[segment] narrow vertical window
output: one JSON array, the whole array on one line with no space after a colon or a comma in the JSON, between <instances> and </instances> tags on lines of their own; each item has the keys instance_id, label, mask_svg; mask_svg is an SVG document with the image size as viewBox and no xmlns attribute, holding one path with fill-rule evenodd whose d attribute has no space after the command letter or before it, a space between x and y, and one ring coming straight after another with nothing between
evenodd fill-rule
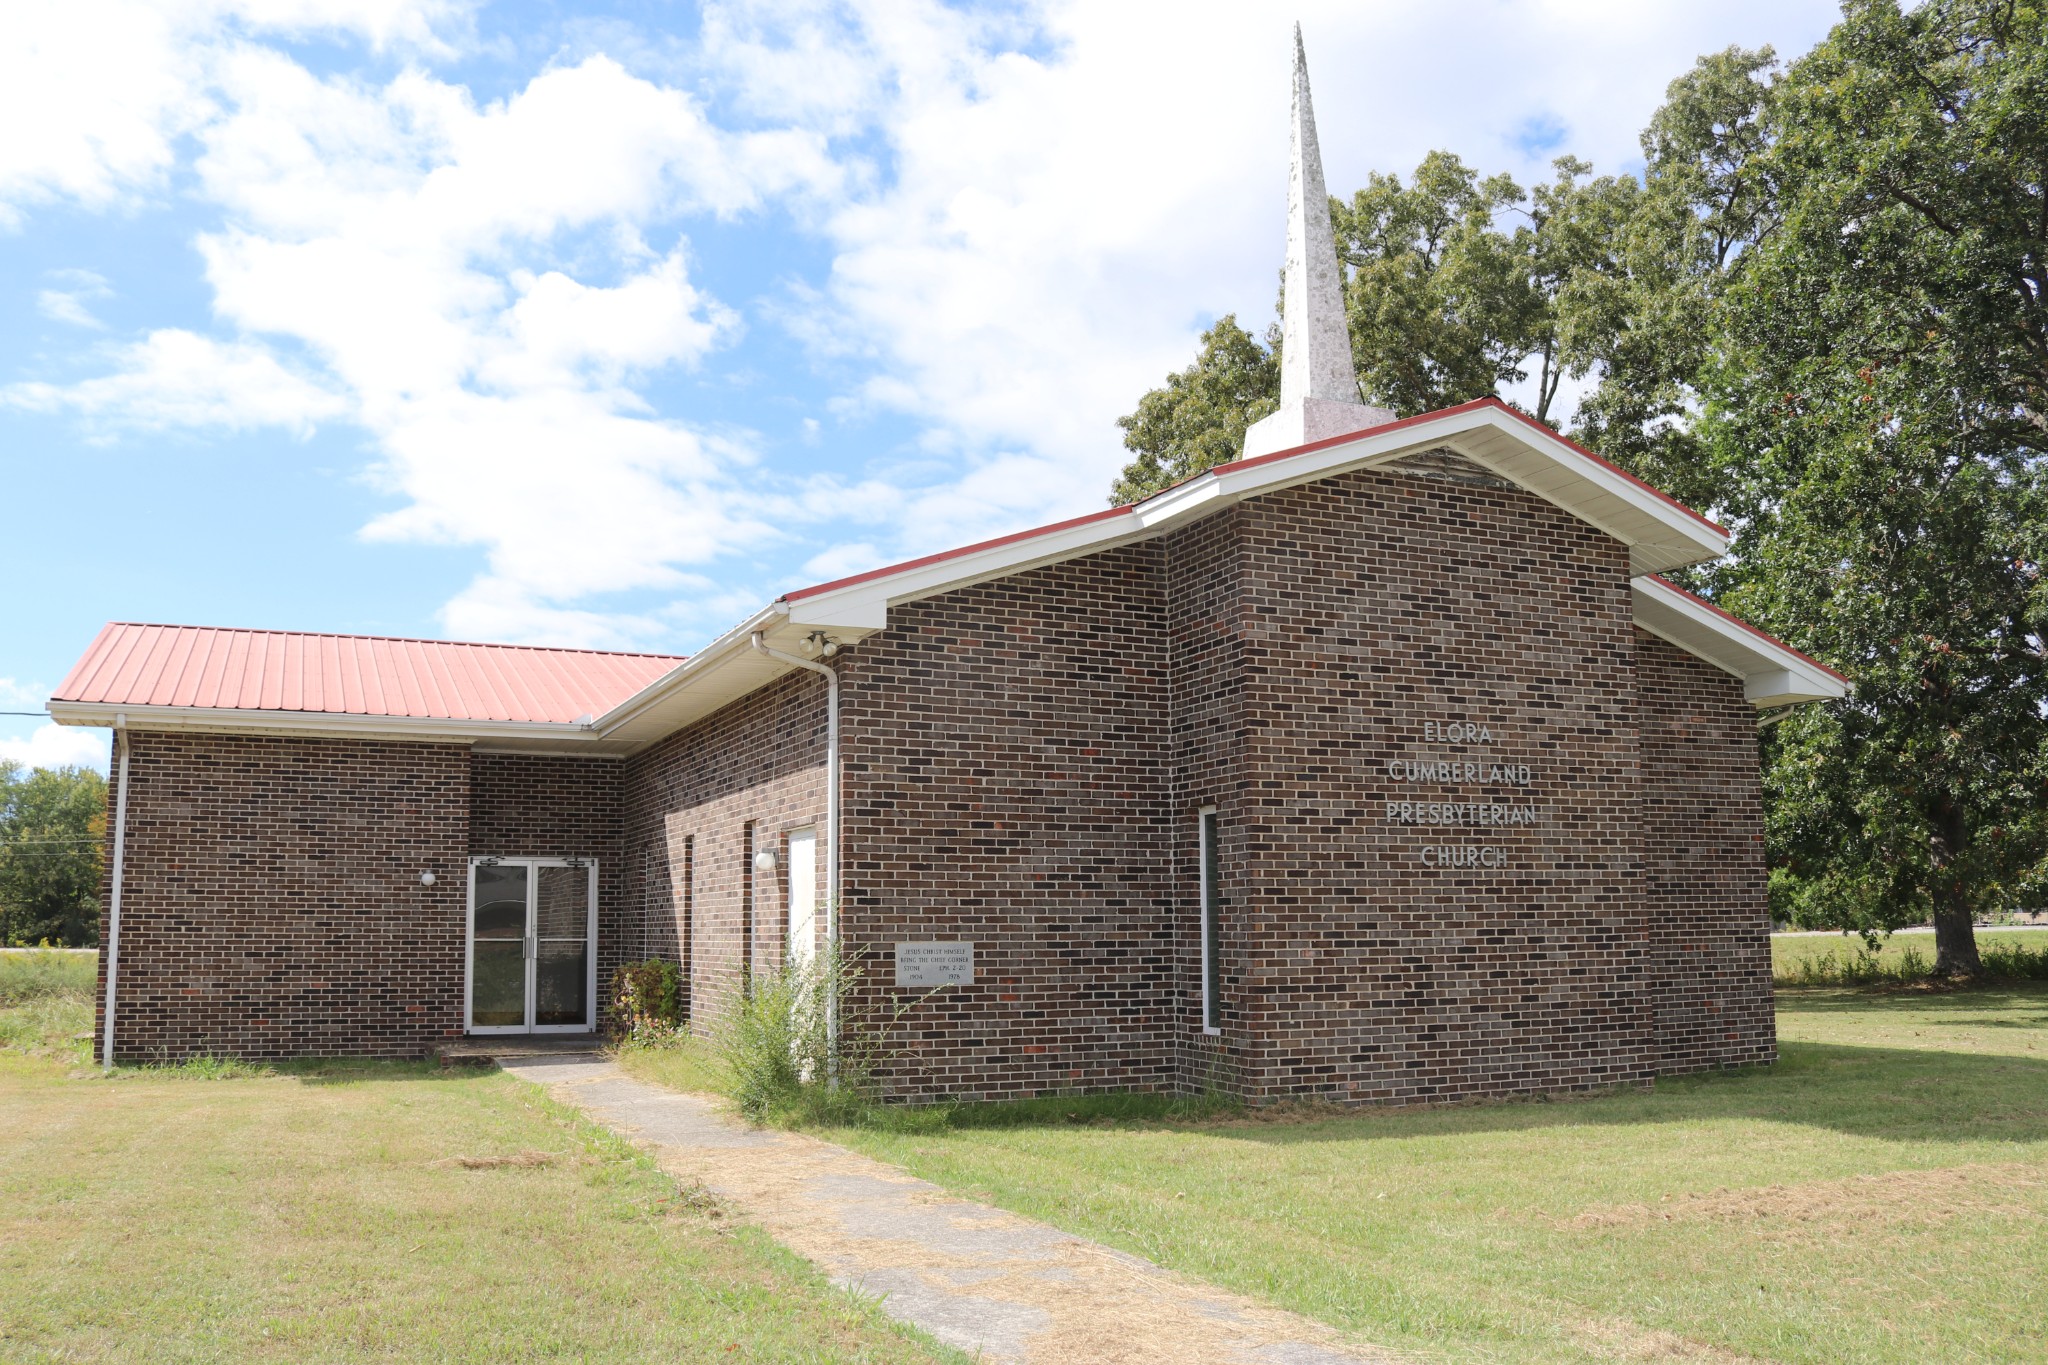
<instances>
[{"instance_id":1,"label":"narrow vertical window","mask_svg":"<svg viewBox=\"0 0 2048 1365\"><path fill-rule=\"evenodd\" d=\"M1202 1013L1204 1033L1219 1034L1221 1027L1220 870L1217 810L1207 806L1199 811L1199 853Z\"/></svg>"},{"instance_id":2,"label":"narrow vertical window","mask_svg":"<svg viewBox=\"0 0 2048 1365\"><path fill-rule=\"evenodd\" d=\"M681 891L678 912L679 957L684 1016L689 1018L694 1003L692 997L692 965L694 938L694 835L685 835L682 848Z\"/></svg>"}]
</instances>

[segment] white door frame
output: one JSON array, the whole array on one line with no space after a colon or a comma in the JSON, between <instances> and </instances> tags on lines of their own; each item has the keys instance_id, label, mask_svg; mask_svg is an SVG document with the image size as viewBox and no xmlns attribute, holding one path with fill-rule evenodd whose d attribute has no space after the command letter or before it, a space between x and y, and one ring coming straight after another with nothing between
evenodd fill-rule
<instances>
[{"instance_id":1,"label":"white door frame","mask_svg":"<svg viewBox=\"0 0 2048 1365\"><path fill-rule=\"evenodd\" d=\"M469 859L465 925L464 976L464 1032L476 1035L586 1033L596 1030L597 980L598 860L590 859L506 857L480 856ZM518 865L528 868L526 888L526 933L522 940L525 983L525 1024L476 1027L472 1022L476 899L476 868L486 865ZM537 912L539 869L546 867L572 867L580 865L587 869L586 972L586 1005L584 1022L570 1025L540 1025L532 1022L536 1014Z\"/></svg>"},{"instance_id":2,"label":"white door frame","mask_svg":"<svg viewBox=\"0 0 2048 1365\"><path fill-rule=\"evenodd\" d=\"M787 837L789 880L784 945L784 960L791 967L809 964L816 957L817 911L817 827L807 825L789 831ZM805 846L803 856L799 856L799 845Z\"/></svg>"}]
</instances>

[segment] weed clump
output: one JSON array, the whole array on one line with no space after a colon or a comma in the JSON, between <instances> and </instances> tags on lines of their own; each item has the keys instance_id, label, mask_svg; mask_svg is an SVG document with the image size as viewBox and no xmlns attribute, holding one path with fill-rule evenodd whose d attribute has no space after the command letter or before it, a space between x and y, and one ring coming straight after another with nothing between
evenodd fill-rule
<instances>
[{"instance_id":1,"label":"weed clump","mask_svg":"<svg viewBox=\"0 0 2048 1365\"><path fill-rule=\"evenodd\" d=\"M813 955L772 969L749 973L724 1016L711 1032L711 1042L725 1070L727 1094L743 1114L757 1122L796 1125L860 1123L878 1106L876 1073L886 1054L886 1040L892 1025L915 1004L899 1004L885 1021L865 1015L834 1020L835 1004L857 998L864 975L858 961L832 946Z\"/></svg>"}]
</instances>

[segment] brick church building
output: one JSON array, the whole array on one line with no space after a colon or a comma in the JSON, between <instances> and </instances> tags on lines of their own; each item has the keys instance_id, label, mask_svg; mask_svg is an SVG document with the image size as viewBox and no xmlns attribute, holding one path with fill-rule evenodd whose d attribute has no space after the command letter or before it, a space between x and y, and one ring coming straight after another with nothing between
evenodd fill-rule
<instances>
[{"instance_id":1,"label":"brick church building","mask_svg":"<svg viewBox=\"0 0 2048 1365\"><path fill-rule=\"evenodd\" d=\"M1139 503L788 593L690 657L119 623L104 628L49 704L55 719L116 730L98 1043L102 1058L421 1056L473 1034L587 1033L600 1027L601 987L618 963L658 955L683 966L691 1017L716 1018L746 971L839 942L866 970L849 1018L907 999L884 1085L897 1098L1225 1086L1247 1096L1405 1102L1599 1086L1775 1057L1756 739L1759 711L1844 695L1845 679L1658 576L1726 552L1721 528L1495 399L1401 420L1358 402L1305 75L1297 65L1281 409L1249 431L1245 456Z\"/></svg>"}]
</instances>

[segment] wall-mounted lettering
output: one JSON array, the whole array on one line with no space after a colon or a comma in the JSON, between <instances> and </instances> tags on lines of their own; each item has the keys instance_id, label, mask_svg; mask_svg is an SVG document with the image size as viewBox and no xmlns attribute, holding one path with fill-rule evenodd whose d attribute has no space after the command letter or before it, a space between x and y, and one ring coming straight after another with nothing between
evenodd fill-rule
<instances>
[{"instance_id":1,"label":"wall-mounted lettering","mask_svg":"<svg viewBox=\"0 0 2048 1365\"><path fill-rule=\"evenodd\" d=\"M1451 784L1472 784L1528 786L1532 779L1531 768L1526 764L1503 764L1454 759L1432 758L1411 759L1395 758L1388 761L1386 768L1387 776L1394 781Z\"/></svg>"},{"instance_id":2,"label":"wall-mounted lettering","mask_svg":"<svg viewBox=\"0 0 2048 1365\"><path fill-rule=\"evenodd\" d=\"M1425 802L1388 800L1386 804L1386 819L1391 823L1429 825L1461 825L1499 827L1516 827L1534 825L1540 820L1539 807L1534 804L1515 804L1500 802Z\"/></svg>"}]
</instances>

